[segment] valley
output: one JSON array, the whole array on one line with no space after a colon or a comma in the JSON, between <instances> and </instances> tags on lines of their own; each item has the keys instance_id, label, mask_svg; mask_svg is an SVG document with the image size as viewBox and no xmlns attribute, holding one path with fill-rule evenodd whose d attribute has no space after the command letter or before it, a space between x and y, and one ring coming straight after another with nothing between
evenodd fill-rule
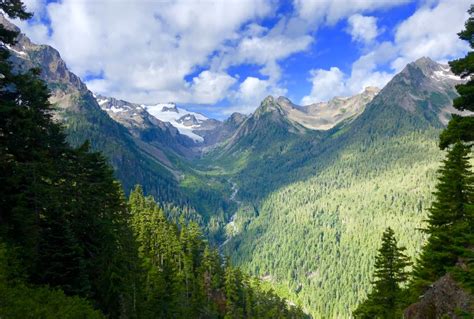
<instances>
[{"instance_id":1,"label":"valley","mask_svg":"<svg viewBox=\"0 0 474 319\"><path fill-rule=\"evenodd\" d=\"M204 189L212 189L230 203L218 220L219 236L212 237L225 255L231 256L233 261L247 271L265 280L284 296L299 304L315 317L345 317L365 298L370 282L368 275L373 271L371 262L383 230L390 224L413 259L419 252L426 238L416 229L422 226L431 202L438 168L444 154L438 148L438 136L445 123L446 114L453 110L449 103L455 95L454 86L460 80L445 71L444 66L425 58L409 65L382 90L370 90L370 96L359 98L362 102L355 108L359 112L347 118L340 118L327 130L307 128L307 116L299 122L290 114L299 108L286 99L267 97L256 111L238 125L233 133L211 146L207 145L199 153L186 159L191 169L182 166L184 178L180 182L180 186L198 194ZM206 209L209 218L204 224L217 221L212 206L194 206ZM201 201L203 197L197 195L194 203ZM199 144L192 149L199 150Z\"/></svg>"},{"instance_id":2,"label":"valley","mask_svg":"<svg viewBox=\"0 0 474 319\"><path fill-rule=\"evenodd\" d=\"M223 260L260 280L264 290L255 289L258 298L272 288L281 299L277 304L296 304L311 318L349 318L358 305L366 299L370 290L375 258L384 231L389 227L393 229L410 260L416 261L428 237L419 230L424 227L435 195L438 172L446 153L439 148L439 135L446 127L453 114L466 114L454 108L452 100L459 96L455 86L467 82L451 72L450 67L424 56L407 64L383 88L369 86L354 96L333 97L326 102L298 105L285 96L268 96L249 114L235 112L224 119L217 119L188 109L185 103L158 101L146 105L92 92L82 80L68 69L59 52L51 46L33 43L25 34L19 34L17 43L8 47L10 60L17 70L25 71L33 67L40 69L39 75L49 89L54 121L64 127L66 141L75 148L88 141L92 150L101 152L112 167L114 176L122 185L124 197L131 196L127 205L138 214L132 225L139 236L152 238L152 226L163 227L161 235L169 242L156 244L161 262L144 256L146 263L156 263L165 270L163 258L174 261L182 251L187 254L196 246L206 252L206 261L222 273ZM10 20L0 14L0 24L8 30L21 32ZM224 297L215 292L216 306L205 311L217 312ZM196 264L197 258L190 253L184 267ZM156 220L146 214L146 209L160 213ZM216 280L215 285L223 289L223 282ZM197 235L199 226L203 232L203 239ZM156 224L140 225L151 220ZM216 256L208 251L216 248Z\"/></svg>"}]
</instances>

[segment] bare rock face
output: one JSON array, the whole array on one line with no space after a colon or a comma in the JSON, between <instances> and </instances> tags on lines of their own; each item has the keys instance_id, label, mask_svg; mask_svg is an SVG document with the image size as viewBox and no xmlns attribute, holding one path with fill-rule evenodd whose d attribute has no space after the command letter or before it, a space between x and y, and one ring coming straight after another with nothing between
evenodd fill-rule
<instances>
[{"instance_id":1,"label":"bare rock face","mask_svg":"<svg viewBox=\"0 0 474 319\"><path fill-rule=\"evenodd\" d=\"M459 315L459 311L469 312L473 313L474 298L459 286L450 274L446 274L433 284L426 292L417 303L410 305L404 312L404 318L409 319L426 319L451 318L456 319L467 318Z\"/></svg>"}]
</instances>

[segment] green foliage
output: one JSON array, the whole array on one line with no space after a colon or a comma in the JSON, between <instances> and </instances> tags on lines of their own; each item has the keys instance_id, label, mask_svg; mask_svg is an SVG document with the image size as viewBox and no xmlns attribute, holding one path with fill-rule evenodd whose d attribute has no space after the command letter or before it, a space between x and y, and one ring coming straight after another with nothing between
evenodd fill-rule
<instances>
[{"instance_id":1,"label":"green foliage","mask_svg":"<svg viewBox=\"0 0 474 319\"><path fill-rule=\"evenodd\" d=\"M448 124L447 128L441 132L440 137L440 142L439 144L441 149L447 149L451 145L459 141L467 143L474 141L474 130L471 129L474 127L474 117L468 116L469 117L464 117L454 114Z\"/></svg>"},{"instance_id":2,"label":"green foliage","mask_svg":"<svg viewBox=\"0 0 474 319\"><path fill-rule=\"evenodd\" d=\"M457 59L449 62L452 72L467 80L466 83L460 84L456 86L459 96L453 100L453 106L459 110L465 110L474 111L474 82L471 77L474 73L474 52L470 51L464 58ZM459 140L470 142L474 141L472 134L474 130L474 123L471 116L464 117L456 116L452 122L450 122L446 130L441 136L441 147L444 148L455 143ZM472 5L468 12L470 16L469 17L465 24L465 29L458 33L459 38L469 43L472 50L474 47L473 38L474 40L474 5Z\"/></svg>"},{"instance_id":3,"label":"green foliage","mask_svg":"<svg viewBox=\"0 0 474 319\"><path fill-rule=\"evenodd\" d=\"M393 231L389 226L382 236L382 244L375 259L375 266L373 286L372 291L364 302L357 307L353 314L355 318L382 318L387 319L394 318L400 318L402 314L401 306L403 298L402 286L408 279L408 273L406 268L411 264L408 257L403 252L405 247L398 247Z\"/></svg>"},{"instance_id":4,"label":"green foliage","mask_svg":"<svg viewBox=\"0 0 474 319\"><path fill-rule=\"evenodd\" d=\"M235 219L235 228L238 232L225 246L225 251L232 255L234 262L252 274L267 278L280 287L284 286L290 300L301 304L316 317L345 317L365 298L370 286L370 275L373 271L373 261L383 230L389 226L395 230L402 245L407 247L408 256L416 256L426 237L417 230L423 222L430 204L437 170L443 154L438 150L435 136L439 131L433 130L393 138L375 137L366 145L361 142L355 143L335 154L322 154L312 159L317 168L307 167L308 175L313 176L280 188L264 199L261 204L251 206L245 211L239 211Z\"/></svg>"},{"instance_id":5,"label":"green foliage","mask_svg":"<svg viewBox=\"0 0 474 319\"><path fill-rule=\"evenodd\" d=\"M230 176L238 186L237 200L244 202L227 227L233 236L224 246L224 251L231 255L233 262L252 274L266 279L276 287L285 287L289 299L300 304L316 317L347 317L356 305L365 299L369 289L375 251L379 245L382 231L389 226L395 230L402 245L407 247L407 256L417 256L427 236L415 230L423 224L431 200L438 166L443 154L437 147L437 138L443 126L438 116L456 93L451 86L433 92L431 80L418 64L410 64L379 93L360 116L325 132L307 132L293 136L289 132L282 138L257 148L247 147L252 153L242 155L247 158L246 165ZM229 153L222 152L223 159L238 158L238 150ZM227 171L232 172L233 167L226 167ZM266 133L263 128L258 134Z\"/></svg>"},{"instance_id":6,"label":"green foliage","mask_svg":"<svg viewBox=\"0 0 474 319\"><path fill-rule=\"evenodd\" d=\"M143 287L141 318L302 318L306 316L298 307L288 307L284 301L271 292L259 288L258 282L245 275L238 269L230 266L229 261L224 264L217 250L211 249L204 239L198 225L192 222L187 224L182 220L178 226L167 220L164 213L151 196L144 196L142 188L138 185L130 195L129 203L132 214L132 224L138 243L139 256L143 274Z\"/></svg>"},{"instance_id":7,"label":"green foliage","mask_svg":"<svg viewBox=\"0 0 474 319\"><path fill-rule=\"evenodd\" d=\"M15 253L18 265L18 276L25 279L25 284L47 285L61 290L70 295L77 295L92 300L95 305L112 317L134 314L129 287L133 286L133 276L128 270L133 268L133 238L128 226L128 213L120 185L114 180L113 172L102 155L90 152L87 142L75 150L68 145L62 127L53 121L48 89L39 76L38 69L23 73L14 70L8 59L8 52L3 45L0 49L0 139L0 203L2 208L0 216L0 237ZM28 289L19 287L11 293L30 293ZM47 294L45 289L37 292Z\"/></svg>"},{"instance_id":8,"label":"green foliage","mask_svg":"<svg viewBox=\"0 0 474 319\"><path fill-rule=\"evenodd\" d=\"M0 243L0 317L12 319L37 318L52 319L60 317L70 319L78 319L87 318L94 319L105 318L100 312L94 309L89 302L82 298L75 296L71 297L67 296L59 289L50 289L46 287L30 287L17 279L12 281L12 274L18 270L12 269L15 262L11 257L11 253L9 254L5 245Z\"/></svg>"},{"instance_id":9,"label":"green foliage","mask_svg":"<svg viewBox=\"0 0 474 319\"><path fill-rule=\"evenodd\" d=\"M466 269L472 268L472 262L473 258L472 247L474 240L474 177L469 160L470 148L458 141L449 151L439 172L438 182L435 193L435 199L429 211L425 232L430 236L423 249L414 271L415 279L412 286L417 292L421 292L427 286L445 274L460 262L466 263ZM463 282L470 283L472 288L472 270L465 272L457 270L458 273L467 276Z\"/></svg>"}]
</instances>

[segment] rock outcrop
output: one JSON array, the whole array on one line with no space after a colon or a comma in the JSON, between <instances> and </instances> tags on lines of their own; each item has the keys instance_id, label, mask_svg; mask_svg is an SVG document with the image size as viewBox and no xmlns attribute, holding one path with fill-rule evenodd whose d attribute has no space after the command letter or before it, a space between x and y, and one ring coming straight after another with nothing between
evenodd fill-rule
<instances>
[{"instance_id":1,"label":"rock outcrop","mask_svg":"<svg viewBox=\"0 0 474 319\"><path fill-rule=\"evenodd\" d=\"M418 302L411 305L404 311L404 318L409 319L432 319L451 318L456 319L467 318L461 314L473 313L474 298L457 283L450 274L446 274L433 284L425 293Z\"/></svg>"}]
</instances>

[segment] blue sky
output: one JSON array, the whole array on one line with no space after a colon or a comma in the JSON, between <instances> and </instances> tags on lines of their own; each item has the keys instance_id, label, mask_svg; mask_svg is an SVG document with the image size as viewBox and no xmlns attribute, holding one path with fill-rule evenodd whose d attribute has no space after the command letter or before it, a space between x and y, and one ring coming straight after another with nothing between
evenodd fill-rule
<instances>
[{"instance_id":1,"label":"blue sky","mask_svg":"<svg viewBox=\"0 0 474 319\"><path fill-rule=\"evenodd\" d=\"M466 0L305 0L284 1L266 0L189 0L167 1L143 0L126 1L108 0L65 0L61 1L27 0L26 5L36 16L29 22L17 22L25 33L37 43L50 44L59 51L70 69L82 78L93 92L140 103L151 103L173 101L183 106L221 119L235 111L251 113L266 95L285 95L297 104L308 104L327 100L335 96L347 96L359 93L367 86L382 87L407 64L425 55L441 62L466 54L467 46L455 36L463 27L470 1Z\"/></svg>"}]
</instances>

